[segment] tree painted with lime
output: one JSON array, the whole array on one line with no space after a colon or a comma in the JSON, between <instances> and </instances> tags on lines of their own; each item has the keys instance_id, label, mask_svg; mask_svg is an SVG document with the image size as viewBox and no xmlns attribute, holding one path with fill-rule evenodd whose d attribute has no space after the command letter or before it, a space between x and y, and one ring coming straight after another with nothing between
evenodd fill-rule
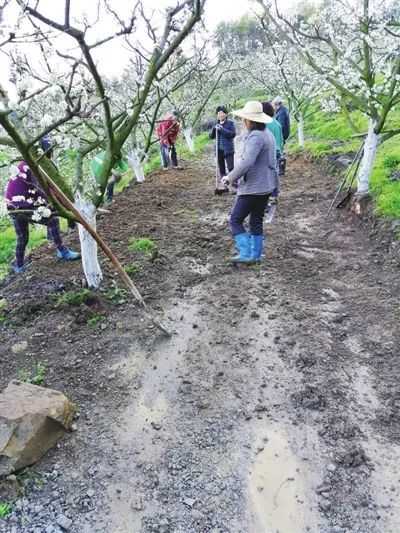
<instances>
[{"instance_id":1,"label":"tree painted with lime","mask_svg":"<svg viewBox=\"0 0 400 533\"><path fill-rule=\"evenodd\" d=\"M355 0L351 2L340 2L336 0L324 4L314 11L306 20L302 20L295 14L290 17L280 14L276 1L274 10L263 0L255 0L263 7L263 12L283 40L295 47L303 61L336 90L340 98L345 98L356 109L365 115L368 120L368 130L365 134L364 151L357 179L357 190L360 195L368 195L370 177L379 144L400 133L399 125L391 122L391 113L400 102L400 6L395 0Z\"/></svg>"},{"instance_id":2,"label":"tree painted with lime","mask_svg":"<svg viewBox=\"0 0 400 533\"><path fill-rule=\"evenodd\" d=\"M1 29L0 46L10 61L10 78L17 95L9 94L4 83L0 88L0 144L15 150L27 162L50 201L54 212L62 217L78 220L84 271L89 287L98 287L103 279L97 256L97 243L101 246L110 259L123 271L122 267L105 243L98 236L96 230L96 211L102 201L115 161L141 118L158 75L168 76L170 60L201 17L205 0L184 0L156 15L146 12L144 3L137 1L131 10L121 10L118 2L99 2L99 11L91 17L87 14L74 13L70 0L60 3L60 15L51 19L39 2L17 0L21 10L16 14L9 3L2 10L4 22ZM132 89L123 99L114 98L111 80L104 75L106 68L101 51L109 42L124 39L130 50L130 61L141 65L130 77ZM73 150L75 171L70 179L40 152L37 141L50 132L53 138L56 151ZM89 168L89 161L100 150L102 162L95 179ZM110 31L94 40L89 39L100 17L103 25L95 33ZM148 42L143 43L143 33L149 36ZM126 20L119 15L121 11L126 13Z\"/></svg>"}]
</instances>

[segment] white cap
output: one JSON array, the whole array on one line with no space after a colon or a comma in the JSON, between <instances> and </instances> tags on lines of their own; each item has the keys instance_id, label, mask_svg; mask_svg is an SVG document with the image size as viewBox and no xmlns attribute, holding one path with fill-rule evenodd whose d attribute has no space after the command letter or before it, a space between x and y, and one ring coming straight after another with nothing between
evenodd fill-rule
<instances>
[{"instance_id":1,"label":"white cap","mask_svg":"<svg viewBox=\"0 0 400 533\"><path fill-rule=\"evenodd\" d=\"M272 104L278 104L283 103L283 99L280 97L279 96L275 97L272 101Z\"/></svg>"}]
</instances>

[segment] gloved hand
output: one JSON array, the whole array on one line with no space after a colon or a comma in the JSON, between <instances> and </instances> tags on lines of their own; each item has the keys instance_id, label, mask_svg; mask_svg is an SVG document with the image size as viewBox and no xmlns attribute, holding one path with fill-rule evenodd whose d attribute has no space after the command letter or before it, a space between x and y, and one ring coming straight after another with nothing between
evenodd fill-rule
<instances>
[{"instance_id":1,"label":"gloved hand","mask_svg":"<svg viewBox=\"0 0 400 533\"><path fill-rule=\"evenodd\" d=\"M215 128L217 131L221 131L222 130L222 126L220 124L216 124Z\"/></svg>"},{"instance_id":2,"label":"gloved hand","mask_svg":"<svg viewBox=\"0 0 400 533\"><path fill-rule=\"evenodd\" d=\"M232 185L231 182L228 177L224 176L226 177L221 178L221 182L224 186L228 187Z\"/></svg>"}]
</instances>

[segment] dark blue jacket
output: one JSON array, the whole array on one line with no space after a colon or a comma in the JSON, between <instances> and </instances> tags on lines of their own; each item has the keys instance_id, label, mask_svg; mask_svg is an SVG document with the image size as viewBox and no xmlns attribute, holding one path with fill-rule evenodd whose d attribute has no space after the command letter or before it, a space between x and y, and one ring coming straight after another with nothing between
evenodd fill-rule
<instances>
[{"instance_id":1,"label":"dark blue jacket","mask_svg":"<svg viewBox=\"0 0 400 533\"><path fill-rule=\"evenodd\" d=\"M288 112L286 108L282 105L276 112L276 119L280 122L282 129L282 133L284 141L286 141L289 136L290 132L290 120Z\"/></svg>"},{"instance_id":2,"label":"dark blue jacket","mask_svg":"<svg viewBox=\"0 0 400 533\"><path fill-rule=\"evenodd\" d=\"M236 135L235 125L233 121L227 118L220 131L219 129L218 135L222 135L224 142L224 155L229 155L234 153L234 142L233 140ZM209 135L211 139L216 139L216 131L215 127L219 122L217 119L213 124L211 131Z\"/></svg>"}]
</instances>

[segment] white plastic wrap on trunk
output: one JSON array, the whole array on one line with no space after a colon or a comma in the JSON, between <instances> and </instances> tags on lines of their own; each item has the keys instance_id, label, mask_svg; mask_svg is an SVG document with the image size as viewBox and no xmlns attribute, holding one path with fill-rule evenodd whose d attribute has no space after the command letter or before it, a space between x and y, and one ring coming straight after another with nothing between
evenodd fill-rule
<instances>
[{"instance_id":1,"label":"white plastic wrap on trunk","mask_svg":"<svg viewBox=\"0 0 400 533\"><path fill-rule=\"evenodd\" d=\"M79 236L81 247L82 264L86 279L89 287L94 288L98 288L100 285L103 277L98 260L98 249L96 241L92 237L80 223L78 226ZM75 206L91 225L96 230L96 209L91 202L87 201L79 194L77 194L75 200Z\"/></svg>"},{"instance_id":2,"label":"white plastic wrap on trunk","mask_svg":"<svg viewBox=\"0 0 400 533\"><path fill-rule=\"evenodd\" d=\"M142 165L140 159L137 149L133 149L128 159L132 166L135 174L136 180L139 182L143 182L145 179L144 170Z\"/></svg>"},{"instance_id":3,"label":"white plastic wrap on trunk","mask_svg":"<svg viewBox=\"0 0 400 533\"><path fill-rule=\"evenodd\" d=\"M188 148L191 153L195 153L195 144L193 138L193 133L191 128L187 128L183 130L183 134L187 143Z\"/></svg>"},{"instance_id":4,"label":"white plastic wrap on trunk","mask_svg":"<svg viewBox=\"0 0 400 533\"><path fill-rule=\"evenodd\" d=\"M372 170L380 141L379 135L375 133L374 129L377 123L371 119L369 121L368 133L365 141L363 158L358 176L358 183L357 192L361 195L367 195L369 192L369 183Z\"/></svg>"}]
</instances>

